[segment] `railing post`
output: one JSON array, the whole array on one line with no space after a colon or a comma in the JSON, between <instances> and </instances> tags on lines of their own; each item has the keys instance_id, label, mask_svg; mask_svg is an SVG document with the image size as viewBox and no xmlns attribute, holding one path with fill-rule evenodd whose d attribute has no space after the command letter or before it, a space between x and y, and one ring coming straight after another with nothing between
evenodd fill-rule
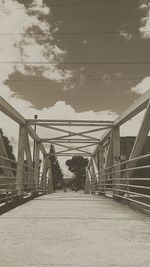
<instances>
[{"instance_id":1,"label":"railing post","mask_svg":"<svg viewBox=\"0 0 150 267\"><path fill-rule=\"evenodd\" d=\"M42 190L43 194L46 194L47 180L47 173L48 169L47 164L47 156L44 155L43 158L43 167L42 182Z\"/></svg>"},{"instance_id":2,"label":"railing post","mask_svg":"<svg viewBox=\"0 0 150 267\"><path fill-rule=\"evenodd\" d=\"M27 164L28 170L29 174L28 172L29 182L28 180L31 192L31 194L33 194L35 185L34 182L34 176L33 165L31 153L30 144L27 130L26 128L25 133L25 151Z\"/></svg>"},{"instance_id":3,"label":"railing post","mask_svg":"<svg viewBox=\"0 0 150 267\"><path fill-rule=\"evenodd\" d=\"M104 170L104 166L103 151L103 145L101 144L99 144L98 156L99 160L98 168L99 170L99 188L98 193L104 195L105 195L105 181Z\"/></svg>"},{"instance_id":4,"label":"railing post","mask_svg":"<svg viewBox=\"0 0 150 267\"><path fill-rule=\"evenodd\" d=\"M90 179L88 169L86 171L86 177L84 189L84 193L86 194L90 194Z\"/></svg>"},{"instance_id":5,"label":"railing post","mask_svg":"<svg viewBox=\"0 0 150 267\"><path fill-rule=\"evenodd\" d=\"M6 206L8 204L9 196L9 190L7 186L6 191Z\"/></svg>"},{"instance_id":6,"label":"railing post","mask_svg":"<svg viewBox=\"0 0 150 267\"><path fill-rule=\"evenodd\" d=\"M35 190L35 191L36 196L39 192L39 156L40 154L39 143L35 142L35 147L34 162L34 174Z\"/></svg>"},{"instance_id":7,"label":"railing post","mask_svg":"<svg viewBox=\"0 0 150 267\"><path fill-rule=\"evenodd\" d=\"M93 165L93 161L92 161L91 165L89 169L89 170L91 177L91 194L95 194L95 175ZM92 167L92 171L91 169Z\"/></svg>"},{"instance_id":8,"label":"railing post","mask_svg":"<svg viewBox=\"0 0 150 267\"><path fill-rule=\"evenodd\" d=\"M52 176L52 165L49 159L48 168L48 194L50 194L54 193L53 185Z\"/></svg>"},{"instance_id":9,"label":"railing post","mask_svg":"<svg viewBox=\"0 0 150 267\"><path fill-rule=\"evenodd\" d=\"M98 169L94 158L92 158L92 160L93 172L95 185L97 189L98 192L99 190L99 170Z\"/></svg>"},{"instance_id":10,"label":"railing post","mask_svg":"<svg viewBox=\"0 0 150 267\"><path fill-rule=\"evenodd\" d=\"M118 127L114 127L112 131L113 150L113 164L118 166L114 166L113 183L114 187L113 185L114 192L113 190L113 196L115 200L116 199L118 198L115 196L114 195L118 194L119 195L122 193L118 190L118 191L116 190L121 188L119 187L121 186L116 186L116 184L120 184L121 177L120 176L120 165L116 165L120 163L120 128Z\"/></svg>"},{"instance_id":11,"label":"railing post","mask_svg":"<svg viewBox=\"0 0 150 267\"><path fill-rule=\"evenodd\" d=\"M127 161L126 166L126 184L127 198L128 204L129 206L129 201L130 195L129 190L130 192L129 181L129 169L128 171L129 167L129 163Z\"/></svg>"},{"instance_id":12,"label":"railing post","mask_svg":"<svg viewBox=\"0 0 150 267\"><path fill-rule=\"evenodd\" d=\"M17 191L19 196L22 196L23 192L23 173L24 157L25 140L25 126L21 125L20 124L19 134L18 151L17 164L17 168L16 183Z\"/></svg>"}]
</instances>

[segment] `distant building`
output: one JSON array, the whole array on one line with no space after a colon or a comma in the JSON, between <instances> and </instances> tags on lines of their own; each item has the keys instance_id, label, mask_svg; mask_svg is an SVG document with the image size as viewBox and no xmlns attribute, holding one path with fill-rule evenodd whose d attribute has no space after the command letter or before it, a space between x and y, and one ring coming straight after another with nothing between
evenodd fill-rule
<instances>
[{"instance_id":1,"label":"distant building","mask_svg":"<svg viewBox=\"0 0 150 267\"><path fill-rule=\"evenodd\" d=\"M129 136L125 137L121 137L120 139L121 143L120 141L120 147L121 161L127 160L129 157L133 147L136 137L132 136ZM150 136L148 136L144 146L143 149L142 153L141 153L142 155L146 154L150 154Z\"/></svg>"},{"instance_id":2,"label":"distant building","mask_svg":"<svg viewBox=\"0 0 150 267\"><path fill-rule=\"evenodd\" d=\"M121 161L125 161L125 160L129 159L129 157L131 153L136 137L134 136L128 136L124 137L121 137L120 140L120 159ZM148 136L146 141L142 152L141 155L148 154L150 154L150 136ZM104 145L104 168L105 166L107 157L109 149L109 142L107 141Z\"/></svg>"}]
</instances>

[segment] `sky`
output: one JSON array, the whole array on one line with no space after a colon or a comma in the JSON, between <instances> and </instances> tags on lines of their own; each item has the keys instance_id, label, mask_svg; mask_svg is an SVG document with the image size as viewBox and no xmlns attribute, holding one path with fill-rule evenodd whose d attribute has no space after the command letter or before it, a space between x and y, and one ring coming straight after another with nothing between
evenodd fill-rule
<instances>
[{"instance_id":1,"label":"sky","mask_svg":"<svg viewBox=\"0 0 150 267\"><path fill-rule=\"evenodd\" d=\"M150 88L150 72L149 68L150 44L150 0L99 0L0 0L0 95L21 113L25 118L33 118L36 113L39 118L60 119L106 119L113 120L143 94ZM17 126L11 121L1 114L1 126L10 139L13 144L15 149L17 137ZM138 122L133 120L129 124L124 133L126 135L134 135ZM39 130L39 134L44 135L49 133Z\"/></svg>"}]
</instances>

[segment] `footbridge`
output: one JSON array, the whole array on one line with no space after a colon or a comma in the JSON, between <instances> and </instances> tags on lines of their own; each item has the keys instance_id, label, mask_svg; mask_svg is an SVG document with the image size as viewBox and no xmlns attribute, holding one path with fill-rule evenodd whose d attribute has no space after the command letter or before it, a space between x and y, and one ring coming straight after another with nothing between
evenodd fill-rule
<instances>
[{"instance_id":1,"label":"footbridge","mask_svg":"<svg viewBox=\"0 0 150 267\"><path fill-rule=\"evenodd\" d=\"M33 119L25 118L13 107L2 98L0 98L0 112L19 125L17 149L17 160L10 159L1 132L0 137L0 206L1 214L9 207L13 207L26 202L26 203L0 216L0 235L1 241L0 266L110 266L150 266L150 259L149 255L150 243L149 217L150 209L150 144L148 135L150 128L150 91L148 91L114 121L102 120L67 120L41 119L36 117ZM58 157L71 157L75 155L80 155L89 158L86 174L84 193L69 192L65 193L61 192L53 194L52 171L49 147L51 143L55 146L54 154ZM133 138L129 148L130 138L128 138L125 145L120 129L129 122L131 126L132 118L142 112L143 117L138 130L137 135ZM40 135L46 131L46 136Z\"/></svg>"}]
</instances>

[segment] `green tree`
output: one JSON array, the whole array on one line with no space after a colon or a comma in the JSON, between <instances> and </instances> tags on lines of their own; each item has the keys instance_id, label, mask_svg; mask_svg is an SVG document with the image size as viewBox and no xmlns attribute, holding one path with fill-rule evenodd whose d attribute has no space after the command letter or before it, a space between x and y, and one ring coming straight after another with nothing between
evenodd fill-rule
<instances>
[{"instance_id":1,"label":"green tree","mask_svg":"<svg viewBox=\"0 0 150 267\"><path fill-rule=\"evenodd\" d=\"M74 174L75 176L75 180L76 192L79 189L83 189L84 187L86 172L86 168L88 164L88 159L81 156L73 156L72 159L66 161L66 165L68 166L68 170Z\"/></svg>"},{"instance_id":2,"label":"green tree","mask_svg":"<svg viewBox=\"0 0 150 267\"><path fill-rule=\"evenodd\" d=\"M49 158L51 162L52 166L52 177L54 192L59 184L62 185L63 183L63 173L58 161L58 160L55 154L55 149L54 145L51 145L50 148L50 154Z\"/></svg>"}]
</instances>

